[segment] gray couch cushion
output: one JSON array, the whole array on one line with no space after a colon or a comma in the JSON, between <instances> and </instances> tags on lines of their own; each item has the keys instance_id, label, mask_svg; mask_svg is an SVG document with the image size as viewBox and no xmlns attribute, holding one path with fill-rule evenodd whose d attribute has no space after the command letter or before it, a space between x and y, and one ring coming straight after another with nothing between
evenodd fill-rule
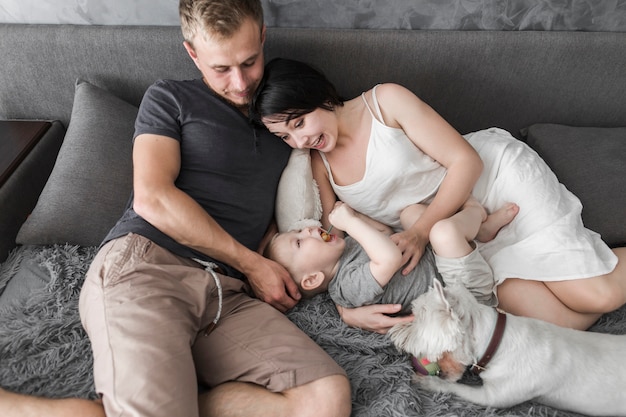
<instances>
[{"instance_id":1,"label":"gray couch cushion","mask_svg":"<svg viewBox=\"0 0 626 417\"><path fill-rule=\"evenodd\" d=\"M121 215L130 194L132 183L132 137L138 108L93 85L78 79L76 84L75 95L70 124L52 173L32 213L18 233L17 242L21 244L44 244L67 243L88 246L98 246L104 237Z\"/></svg>"},{"instance_id":2,"label":"gray couch cushion","mask_svg":"<svg viewBox=\"0 0 626 417\"><path fill-rule=\"evenodd\" d=\"M535 124L524 130L527 142L549 165L562 183L580 199L583 205L582 217L586 227L601 234L604 241L611 246L620 246L626 243L626 186L626 127L612 128L588 127L574 127L555 124Z\"/></svg>"}]
</instances>

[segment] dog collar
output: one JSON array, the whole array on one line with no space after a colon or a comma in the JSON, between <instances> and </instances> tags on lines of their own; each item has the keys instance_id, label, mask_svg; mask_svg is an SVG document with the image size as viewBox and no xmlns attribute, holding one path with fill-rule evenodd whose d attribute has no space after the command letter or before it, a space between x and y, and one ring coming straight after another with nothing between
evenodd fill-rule
<instances>
[{"instance_id":1,"label":"dog collar","mask_svg":"<svg viewBox=\"0 0 626 417\"><path fill-rule=\"evenodd\" d=\"M485 368L496 352L502 339L506 325L506 315L500 311L496 310L498 314L495 328L487 348L484 354L478 362L467 366L467 367L462 377L456 382L472 385L482 385L482 380L479 375Z\"/></svg>"}]
</instances>

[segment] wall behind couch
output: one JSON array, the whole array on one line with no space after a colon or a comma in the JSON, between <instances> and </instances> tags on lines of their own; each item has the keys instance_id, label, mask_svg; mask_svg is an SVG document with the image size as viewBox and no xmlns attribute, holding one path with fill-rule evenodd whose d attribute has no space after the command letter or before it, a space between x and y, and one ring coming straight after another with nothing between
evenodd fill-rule
<instances>
[{"instance_id":1,"label":"wall behind couch","mask_svg":"<svg viewBox=\"0 0 626 417\"><path fill-rule=\"evenodd\" d=\"M262 0L266 11L266 21L269 26L295 27L344 28L437 29L490 30L573 30L626 32L626 0ZM177 7L178 0L3 0L0 4L0 22L13 23L91 24L156 25L178 25Z\"/></svg>"}]
</instances>

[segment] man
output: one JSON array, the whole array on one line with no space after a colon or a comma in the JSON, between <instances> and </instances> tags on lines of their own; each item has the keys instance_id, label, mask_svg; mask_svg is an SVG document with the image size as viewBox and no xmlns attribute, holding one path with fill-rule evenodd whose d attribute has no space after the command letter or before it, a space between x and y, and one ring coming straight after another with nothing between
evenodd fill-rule
<instances>
[{"instance_id":1,"label":"man","mask_svg":"<svg viewBox=\"0 0 626 417\"><path fill-rule=\"evenodd\" d=\"M319 347L282 314L299 300L297 288L285 269L258 254L273 217L275 187L291 150L264 129L251 125L247 117L247 105L262 76L265 29L260 0L180 0L180 9L184 46L204 78L185 81L158 81L147 90L137 118L133 152L134 179L133 198L122 218L110 232L90 267L80 298L81 319L91 341L94 354L94 379L107 416L300 416L349 416L351 407L349 383L343 370ZM82 400L54 400L34 399L0 391L14 416L45 410L73 415L102 415L102 409ZM197 380L211 389L198 398ZM252 297L252 290L262 301Z\"/></svg>"}]
</instances>

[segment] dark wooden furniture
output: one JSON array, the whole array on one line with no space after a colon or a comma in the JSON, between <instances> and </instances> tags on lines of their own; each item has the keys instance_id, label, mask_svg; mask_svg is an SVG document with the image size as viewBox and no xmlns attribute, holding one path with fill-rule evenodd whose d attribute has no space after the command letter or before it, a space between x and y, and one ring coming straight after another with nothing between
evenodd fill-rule
<instances>
[{"instance_id":1,"label":"dark wooden furniture","mask_svg":"<svg viewBox=\"0 0 626 417\"><path fill-rule=\"evenodd\" d=\"M52 123L45 121L15 120L0 120L0 186L8 179L11 174L23 160L50 127Z\"/></svg>"}]
</instances>

